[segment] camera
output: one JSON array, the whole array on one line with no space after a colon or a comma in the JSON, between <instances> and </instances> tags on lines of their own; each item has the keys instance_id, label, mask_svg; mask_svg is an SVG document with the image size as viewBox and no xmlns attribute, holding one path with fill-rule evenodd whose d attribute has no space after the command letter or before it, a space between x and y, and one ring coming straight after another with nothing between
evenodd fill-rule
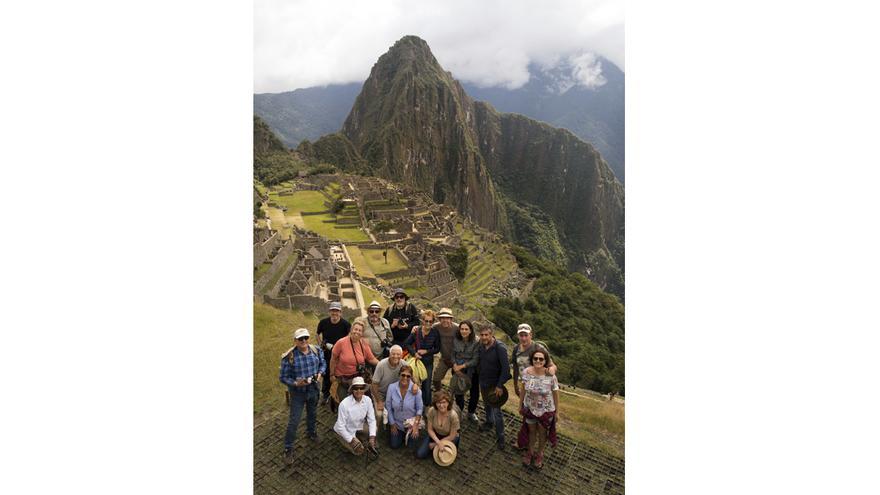
<instances>
[{"instance_id":1,"label":"camera","mask_svg":"<svg viewBox=\"0 0 880 495\"><path fill-rule=\"evenodd\" d=\"M365 364L358 364L356 368L357 375L361 376L365 373L366 369L366 368Z\"/></svg>"},{"instance_id":2,"label":"camera","mask_svg":"<svg viewBox=\"0 0 880 495\"><path fill-rule=\"evenodd\" d=\"M326 345L325 346L326 350L331 351L332 351L333 347L333 344L328 342L324 344Z\"/></svg>"}]
</instances>

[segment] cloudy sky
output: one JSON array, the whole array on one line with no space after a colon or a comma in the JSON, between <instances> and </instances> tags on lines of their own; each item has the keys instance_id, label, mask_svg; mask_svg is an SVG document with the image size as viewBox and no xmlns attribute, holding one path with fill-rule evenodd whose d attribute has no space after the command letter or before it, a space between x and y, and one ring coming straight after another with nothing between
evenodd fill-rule
<instances>
[{"instance_id":1,"label":"cloudy sky","mask_svg":"<svg viewBox=\"0 0 880 495\"><path fill-rule=\"evenodd\" d=\"M365 80L373 64L399 38L412 33L426 40L440 64L457 78L484 86L500 85L513 89L527 83L530 61L548 68L561 62L573 67L587 85L601 80L593 54L606 57L624 70L624 0L466 0L383 0L361 1L324 0L256 0L254 14L254 89L256 93L289 91L297 88Z\"/></svg>"}]
</instances>

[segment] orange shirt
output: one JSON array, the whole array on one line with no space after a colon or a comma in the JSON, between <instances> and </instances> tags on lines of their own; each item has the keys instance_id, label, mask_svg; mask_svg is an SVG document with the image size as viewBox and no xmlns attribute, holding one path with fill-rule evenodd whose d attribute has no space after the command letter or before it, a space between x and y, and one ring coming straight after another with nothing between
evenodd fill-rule
<instances>
[{"instance_id":1,"label":"orange shirt","mask_svg":"<svg viewBox=\"0 0 880 495\"><path fill-rule=\"evenodd\" d=\"M356 373L358 364L364 364L367 359L376 359L368 343L364 342L363 338L357 343L352 343L350 337L346 336L341 339L333 346L332 355L336 359L335 374L337 377L344 376L349 376Z\"/></svg>"}]
</instances>

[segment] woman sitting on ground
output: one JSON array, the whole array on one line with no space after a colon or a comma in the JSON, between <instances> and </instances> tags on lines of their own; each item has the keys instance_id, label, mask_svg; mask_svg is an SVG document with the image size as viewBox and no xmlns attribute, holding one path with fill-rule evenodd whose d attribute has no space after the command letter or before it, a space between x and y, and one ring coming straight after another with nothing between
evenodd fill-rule
<instances>
[{"instance_id":1,"label":"woman sitting on ground","mask_svg":"<svg viewBox=\"0 0 880 495\"><path fill-rule=\"evenodd\" d=\"M453 409L449 393L442 389L433 394L433 407L428 408L427 417L427 435L423 440L416 454L417 458L424 459L429 457L437 443L444 440L453 442L458 449L460 437L459 433L460 425L459 414Z\"/></svg>"},{"instance_id":2,"label":"woman sitting on ground","mask_svg":"<svg viewBox=\"0 0 880 495\"><path fill-rule=\"evenodd\" d=\"M526 368L520 378L523 385L524 392L520 398L519 410L524 420L518 436L518 448L528 448L523 455L522 461L525 466L531 465L540 470L543 466L543 454L547 439L555 447L557 442L556 433L556 425L559 419L557 405L559 404L558 395L559 386L556 376L548 374L546 365L548 358L547 352L536 348L529 357L530 366Z\"/></svg>"},{"instance_id":3,"label":"woman sitting on ground","mask_svg":"<svg viewBox=\"0 0 880 495\"><path fill-rule=\"evenodd\" d=\"M412 380L413 370L409 365L403 364L400 369L399 376L399 381L389 385L386 395L385 407L387 411L390 428L389 442L392 449L397 449L403 445L407 432L412 440L418 439L423 407L421 391L414 392Z\"/></svg>"}]
</instances>

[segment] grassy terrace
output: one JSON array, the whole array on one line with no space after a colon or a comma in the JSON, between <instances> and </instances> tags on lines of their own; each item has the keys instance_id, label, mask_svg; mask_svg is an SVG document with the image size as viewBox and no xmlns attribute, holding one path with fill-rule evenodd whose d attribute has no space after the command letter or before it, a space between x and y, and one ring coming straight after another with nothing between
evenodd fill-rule
<instances>
[{"instance_id":1,"label":"grassy terrace","mask_svg":"<svg viewBox=\"0 0 880 495\"><path fill-rule=\"evenodd\" d=\"M455 230L461 237L463 246L468 250L468 266L465 278L461 285L463 295L470 297L478 297L486 291L493 281L504 278L517 266L515 259L501 243L488 243L484 241L476 242L473 232L465 229L458 223Z\"/></svg>"},{"instance_id":2,"label":"grassy terrace","mask_svg":"<svg viewBox=\"0 0 880 495\"><path fill-rule=\"evenodd\" d=\"M348 249L353 258L359 255L358 263L365 263L371 273L380 276L385 273L397 271L408 267L404 259L398 254L397 250L391 249L387 249L388 261L386 264L382 249L361 249L356 246L350 246ZM362 265L358 265L359 271Z\"/></svg>"},{"instance_id":3,"label":"grassy terrace","mask_svg":"<svg viewBox=\"0 0 880 495\"><path fill-rule=\"evenodd\" d=\"M278 281L282 275L291 265L293 263L298 259L297 255L293 252L284 262L280 269L279 269L269 281L265 287L265 289L269 289L273 287Z\"/></svg>"},{"instance_id":4,"label":"grassy terrace","mask_svg":"<svg viewBox=\"0 0 880 495\"><path fill-rule=\"evenodd\" d=\"M255 269L254 278L254 282L260 279L268 270L271 266L271 263L264 262L259 266Z\"/></svg>"},{"instance_id":5,"label":"grassy terrace","mask_svg":"<svg viewBox=\"0 0 880 495\"><path fill-rule=\"evenodd\" d=\"M316 215L302 215L302 213L313 213L326 211L330 208L326 196L319 191L297 191L292 195L282 196L277 193L280 188L274 188L270 195L270 199L279 205L287 208L286 212L273 214L272 209L268 209L273 222L273 226L282 226L284 222L310 230L329 239L350 242L369 241L369 236L356 225L336 225L336 216L328 212ZM333 184L338 192L339 185L334 183L324 189L329 192L334 190ZM285 235L289 237L291 229L287 229ZM276 217L284 220L276 224Z\"/></svg>"},{"instance_id":6,"label":"grassy terrace","mask_svg":"<svg viewBox=\"0 0 880 495\"><path fill-rule=\"evenodd\" d=\"M387 298L382 294L370 288L365 285L358 283L365 304L367 305L374 300L380 303L384 308L390 303L390 299Z\"/></svg>"},{"instance_id":7,"label":"grassy terrace","mask_svg":"<svg viewBox=\"0 0 880 495\"><path fill-rule=\"evenodd\" d=\"M257 303L254 307L254 339L253 360L254 398L253 411L256 416L285 408L284 389L278 379L280 360L282 353L293 346L292 330L301 327L308 328L313 336L319 319L310 313L295 312L280 310L271 306Z\"/></svg>"}]
</instances>

